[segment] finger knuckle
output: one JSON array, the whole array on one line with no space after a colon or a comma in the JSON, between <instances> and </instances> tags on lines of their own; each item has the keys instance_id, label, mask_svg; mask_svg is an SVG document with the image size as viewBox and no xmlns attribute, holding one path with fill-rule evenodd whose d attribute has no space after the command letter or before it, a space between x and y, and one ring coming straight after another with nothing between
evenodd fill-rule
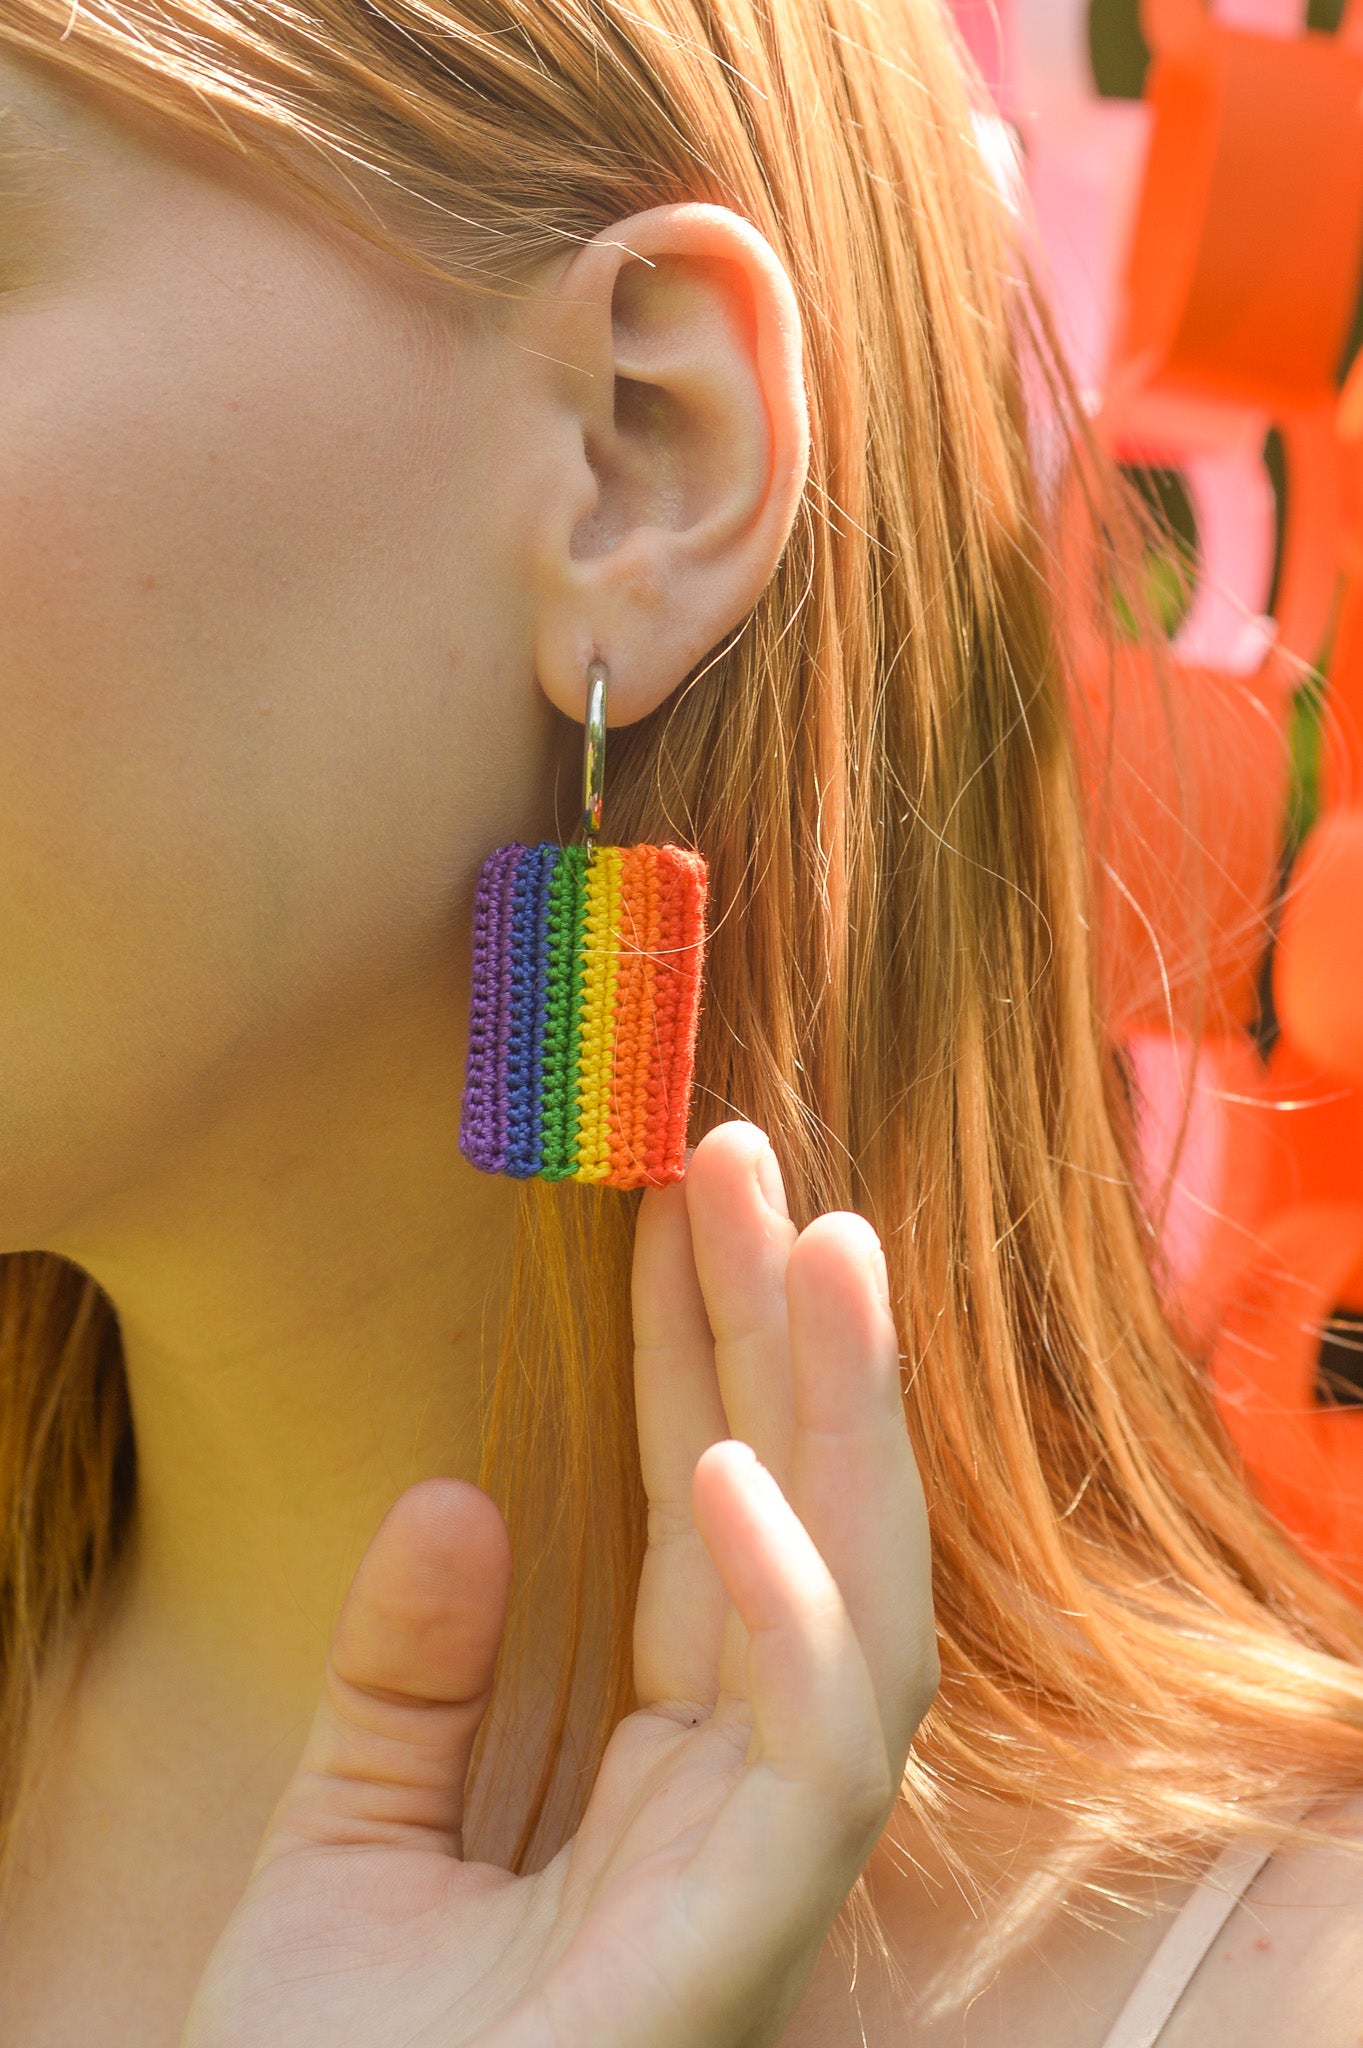
<instances>
[{"instance_id":1,"label":"finger knuckle","mask_svg":"<svg viewBox=\"0 0 1363 2048\"><path fill-rule=\"evenodd\" d=\"M939 1695L942 1679L942 1670L940 1654L936 1639L932 1638L924 1644L911 1670L905 1689L905 1705L914 1729L925 1718Z\"/></svg>"},{"instance_id":2,"label":"finger knuckle","mask_svg":"<svg viewBox=\"0 0 1363 2048\"><path fill-rule=\"evenodd\" d=\"M845 1773L840 1791L839 1806L849 1837L859 1841L869 1835L878 1835L893 1810L898 1791L898 1783L891 1770L884 1749L881 1745L859 1755Z\"/></svg>"},{"instance_id":3,"label":"finger knuckle","mask_svg":"<svg viewBox=\"0 0 1363 2048\"><path fill-rule=\"evenodd\" d=\"M689 1504L679 1501L656 1500L649 1503L647 1514L647 1541L650 1548L659 1548L695 1538L696 1532Z\"/></svg>"}]
</instances>

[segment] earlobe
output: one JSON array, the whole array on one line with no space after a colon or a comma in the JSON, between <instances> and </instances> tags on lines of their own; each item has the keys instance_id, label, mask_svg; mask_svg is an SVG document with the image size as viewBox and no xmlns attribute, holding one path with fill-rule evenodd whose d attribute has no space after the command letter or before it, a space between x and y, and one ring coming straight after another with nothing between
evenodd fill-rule
<instances>
[{"instance_id":1,"label":"earlobe","mask_svg":"<svg viewBox=\"0 0 1363 2048\"><path fill-rule=\"evenodd\" d=\"M808 475L809 434L799 315L793 288L776 252L754 226L727 208L684 202L633 216L583 245L538 310L542 324L537 346L571 366L559 390L573 417L577 452L558 501L541 506L535 553L536 669L544 693L570 717L583 717L588 664L602 656L612 674L611 723L628 724L653 711L750 611L777 567Z\"/></svg>"}]
</instances>

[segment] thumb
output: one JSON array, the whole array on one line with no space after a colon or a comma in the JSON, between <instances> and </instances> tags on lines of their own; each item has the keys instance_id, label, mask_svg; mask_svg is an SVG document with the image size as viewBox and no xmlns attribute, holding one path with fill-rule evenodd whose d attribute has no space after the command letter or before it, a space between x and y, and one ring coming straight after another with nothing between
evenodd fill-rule
<instances>
[{"instance_id":1,"label":"thumb","mask_svg":"<svg viewBox=\"0 0 1363 2048\"><path fill-rule=\"evenodd\" d=\"M359 1565L333 1631L322 1699L297 1770L274 1812L257 1860L257 1870L300 1847L388 1845L433 1848L461 1857L465 1784L473 1743L489 1699L504 1623L510 1572L510 1541L500 1512L488 1495L466 1481L438 1477L420 1482L401 1496L385 1517Z\"/></svg>"}]
</instances>

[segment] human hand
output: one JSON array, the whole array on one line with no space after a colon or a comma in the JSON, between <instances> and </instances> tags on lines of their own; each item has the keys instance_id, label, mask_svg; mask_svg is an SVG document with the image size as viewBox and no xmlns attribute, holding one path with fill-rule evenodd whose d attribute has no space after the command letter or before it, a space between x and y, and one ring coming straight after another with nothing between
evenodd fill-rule
<instances>
[{"instance_id":1,"label":"human hand","mask_svg":"<svg viewBox=\"0 0 1363 2048\"><path fill-rule=\"evenodd\" d=\"M470 1753L490 1692L510 1577L507 1529L490 1497L461 1480L428 1480L408 1490L385 1518L358 1570L334 1632L322 1702L300 1764L271 1821L245 1893L214 1951L189 2017L182 2048L764 2048L777 2040L809 1977L828 1930L890 1816L912 1736L937 1687L925 1509L903 1417L896 1339L875 1232L855 1214L825 1214L798 1235L784 1215L773 1154L753 1126L732 1122L701 1140L683 1184L644 1194L633 1260L637 1418L650 1524L633 1633L638 1707L613 1732L579 1832L543 1870L526 1878L462 1859L463 1798Z\"/></svg>"}]
</instances>

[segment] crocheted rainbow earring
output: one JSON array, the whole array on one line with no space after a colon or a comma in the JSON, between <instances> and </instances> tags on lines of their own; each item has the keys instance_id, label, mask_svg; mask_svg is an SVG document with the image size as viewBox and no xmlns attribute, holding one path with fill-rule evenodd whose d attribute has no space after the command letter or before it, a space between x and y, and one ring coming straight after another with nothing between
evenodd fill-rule
<instances>
[{"instance_id":1,"label":"crocheted rainbow earring","mask_svg":"<svg viewBox=\"0 0 1363 2048\"><path fill-rule=\"evenodd\" d=\"M607 668L595 660L587 672L582 845L512 844L495 850L482 865L475 901L471 1015L459 1143L463 1155L478 1169L520 1178L573 1179L627 1188L662 1185L682 1178L705 942L706 863L697 852L672 845L598 846L603 794Z\"/></svg>"}]
</instances>

